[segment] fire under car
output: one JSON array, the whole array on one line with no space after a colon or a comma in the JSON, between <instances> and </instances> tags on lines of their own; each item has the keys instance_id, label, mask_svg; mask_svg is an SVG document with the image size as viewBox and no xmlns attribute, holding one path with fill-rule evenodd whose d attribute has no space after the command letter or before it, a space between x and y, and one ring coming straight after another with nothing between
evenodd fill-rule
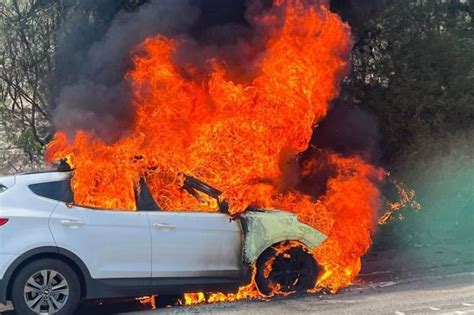
<instances>
[{"instance_id":1,"label":"fire under car","mask_svg":"<svg viewBox=\"0 0 474 315\"><path fill-rule=\"evenodd\" d=\"M19 314L72 314L81 300L132 297L156 294L167 295L189 292L236 292L239 287L251 282L253 267L256 286L262 295L272 296L276 287L285 294L304 292L314 286L320 268L309 251L325 240L326 236L317 230L300 222L294 214L276 210L250 209L237 216L228 215L228 204L220 198L220 191L193 177L185 176L182 188L194 195L203 193L217 200L220 212L196 212L162 211L149 192L144 181L135 197L137 211L115 211L111 209L94 209L76 205L70 183L72 172L56 170L0 177L0 304L10 299ZM288 246L282 251L276 251L276 246L289 242L299 246Z\"/></svg>"}]
</instances>

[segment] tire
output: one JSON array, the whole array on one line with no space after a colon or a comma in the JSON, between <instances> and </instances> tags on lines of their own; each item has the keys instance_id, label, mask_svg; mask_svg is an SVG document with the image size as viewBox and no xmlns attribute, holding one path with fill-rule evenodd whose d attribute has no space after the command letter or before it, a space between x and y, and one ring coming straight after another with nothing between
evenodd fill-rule
<instances>
[{"instance_id":1,"label":"tire","mask_svg":"<svg viewBox=\"0 0 474 315\"><path fill-rule=\"evenodd\" d=\"M17 314L31 315L43 313L62 315L73 314L78 306L81 296L81 289L78 277L74 270L61 260L53 259L39 259L24 266L15 277L12 288L11 297L14 308Z\"/></svg>"},{"instance_id":2,"label":"tire","mask_svg":"<svg viewBox=\"0 0 474 315\"><path fill-rule=\"evenodd\" d=\"M260 293L265 296L300 294L305 292L310 289L314 288L319 271L319 268L312 255L307 252L303 247L289 247L283 250L278 250L278 246L274 246L269 248L262 253L257 261L257 269L255 278L257 287ZM266 266L270 266L270 272L265 272ZM282 245L286 245L284 242Z\"/></svg>"}]
</instances>

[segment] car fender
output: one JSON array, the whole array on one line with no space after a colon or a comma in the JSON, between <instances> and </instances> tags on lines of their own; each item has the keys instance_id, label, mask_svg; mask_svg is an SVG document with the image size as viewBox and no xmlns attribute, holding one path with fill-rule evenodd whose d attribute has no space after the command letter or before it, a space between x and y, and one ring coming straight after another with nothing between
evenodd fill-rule
<instances>
[{"instance_id":1,"label":"car fender","mask_svg":"<svg viewBox=\"0 0 474 315\"><path fill-rule=\"evenodd\" d=\"M252 265L265 250L274 244L287 240L292 240L299 241L309 248L314 248L323 242L327 237L326 235L308 225L299 222L296 215L291 213L277 210L261 210L257 211L248 211L241 216L243 223L245 236L244 245L244 261Z\"/></svg>"}]
</instances>

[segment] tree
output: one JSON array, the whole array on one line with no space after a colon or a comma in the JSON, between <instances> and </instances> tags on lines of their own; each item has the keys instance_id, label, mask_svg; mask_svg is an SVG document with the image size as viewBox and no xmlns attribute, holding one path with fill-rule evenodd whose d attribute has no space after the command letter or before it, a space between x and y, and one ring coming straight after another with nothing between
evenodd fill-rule
<instances>
[{"instance_id":1,"label":"tree","mask_svg":"<svg viewBox=\"0 0 474 315\"><path fill-rule=\"evenodd\" d=\"M41 163L43 150L54 130L53 123L54 102L58 88L62 83L58 78L63 78L71 61L70 55L76 52L86 51L91 44L102 36L119 10L134 10L146 0L97 1L93 0L5 0L0 3L0 117L1 121L0 136L3 141L2 146L10 152L12 148L22 150L29 162ZM66 40L68 36L76 36L74 41ZM8 153L2 152L4 156L8 157ZM14 159L19 159L16 153Z\"/></svg>"},{"instance_id":2,"label":"tree","mask_svg":"<svg viewBox=\"0 0 474 315\"><path fill-rule=\"evenodd\" d=\"M358 103L378 116L380 123L384 161L390 166L411 150L415 150L411 144L417 139L429 141L443 135L472 128L474 116L474 56L473 1L398 0L387 1L384 8L356 32L358 37L352 56L353 69L351 74L344 84L343 98Z\"/></svg>"},{"instance_id":3,"label":"tree","mask_svg":"<svg viewBox=\"0 0 474 315\"><path fill-rule=\"evenodd\" d=\"M24 149L30 160L36 159L41 153L41 149L45 142L45 138L48 132L52 116L48 106L50 83L49 78L54 66L53 58L55 49L54 33L59 22L60 2L30 1L8 0L0 5L0 113L2 117L2 122L7 135L7 139Z\"/></svg>"}]
</instances>

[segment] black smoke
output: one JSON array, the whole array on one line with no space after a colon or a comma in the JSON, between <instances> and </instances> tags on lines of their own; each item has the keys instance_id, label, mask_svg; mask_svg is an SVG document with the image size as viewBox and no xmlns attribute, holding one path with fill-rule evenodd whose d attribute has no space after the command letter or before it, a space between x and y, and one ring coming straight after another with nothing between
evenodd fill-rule
<instances>
[{"instance_id":1,"label":"black smoke","mask_svg":"<svg viewBox=\"0 0 474 315\"><path fill-rule=\"evenodd\" d=\"M319 148L326 148L339 153L345 156L350 156L357 155L372 163L377 163L380 161L381 153L379 149L380 141L380 133L377 118L372 114L353 104L349 104L336 100L328 114L319 124L314 130L310 144Z\"/></svg>"},{"instance_id":2,"label":"black smoke","mask_svg":"<svg viewBox=\"0 0 474 315\"><path fill-rule=\"evenodd\" d=\"M65 30L60 45L59 55L60 65L55 78L59 83L54 101L55 109L55 127L72 135L78 130L92 130L105 141L114 141L132 120L133 116L130 106L130 91L124 79L124 75L130 67L131 55L134 47L147 37L158 34L169 36L187 32L190 26L194 24L198 18L200 13L199 8L192 6L188 0L161 0L147 2L132 12L121 11L117 14L101 38L92 42L83 49L72 51L68 47L75 47L70 43L75 40L75 31L80 30L81 26L71 26L72 30Z\"/></svg>"},{"instance_id":3,"label":"black smoke","mask_svg":"<svg viewBox=\"0 0 474 315\"><path fill-rule=\"evenodd\" d=\"M96 135L108 142L114 141L126 132L133 119L130 90L124 75L130 69L133 48L147 37L157 34L186 37L185 46L175 57L177 64L190 64L210 67L208 63L202 62L216 55L240 75L234 80L245 79L252 76L251 60L258 60L259 54L264 53L264 47L260 46L261 37L252 21L252 16L271 7L272 0L177 0L103 1L81 0L79 10L82 14L76 14L68 21L60 34L55 77L56 84L51 102L55 112L55 127L71 136L79 130L93 131ZM340 0L331 2L331 8L350 21L366 14L378 6L380 0ZM94 8L95 17L87 8ZM210 69L200 69L204 73ZM131 3L124 6L119 3Z\"/></svg>"},{"instance_id":4,"label":"black smoke","mask_svg":"<svg viewBox=\"0 0 474 315\"><path fill-rule=\"evenodd\" d=\"M353 26L356 24L363 23L365 19L369 18L373 14L382 7L386 0L332 0L331 3L331 10L338 13L343 19L347 21Z\"/></svg>"}]
</instances>

